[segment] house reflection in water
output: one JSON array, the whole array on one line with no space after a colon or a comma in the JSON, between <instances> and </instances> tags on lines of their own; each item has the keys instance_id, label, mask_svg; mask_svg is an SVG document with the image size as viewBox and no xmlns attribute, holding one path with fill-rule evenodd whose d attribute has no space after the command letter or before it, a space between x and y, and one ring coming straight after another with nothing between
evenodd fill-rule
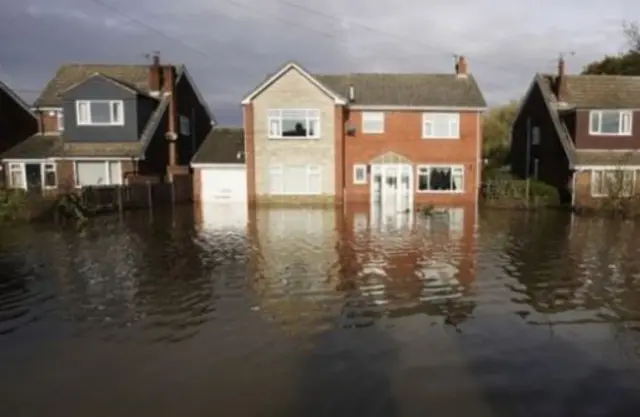
<instances>
[{"instance_id":1,"label":"house reflection in water","mask_svg":"<svg viewBox=\"0 0 640 417\"><path fill-rule=\"evenodd\" d=\"M371 206L351 205L337 208L257 208L249 211L249 239L252 243L250 286L257 296L262 310L273 320L301 326L359 326L371 324L383 316L394 317L421 313L444 318L447 324L457 325L472 314L475 304L465 297L475 277L475 238L476 210L475 205L436 209L436 213L426 217L413 213L388 213Z\"/></svg>"}]
</instances>

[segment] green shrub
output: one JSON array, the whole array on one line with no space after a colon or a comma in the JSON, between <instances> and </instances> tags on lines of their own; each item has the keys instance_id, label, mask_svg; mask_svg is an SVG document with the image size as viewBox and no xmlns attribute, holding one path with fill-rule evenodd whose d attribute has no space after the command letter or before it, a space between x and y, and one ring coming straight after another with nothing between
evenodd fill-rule
<instances>
[{"instance_id":1,"label":"green shrub","mask_svg":"<svg viewBox=\"0 0 640 417\"><path fill-rule=\"evenodd\" d=\"M44 197L38 193L28 193L22 190L0 189L0 221L6 222L17 221L31 221L41 218L51 207L52 203L52 199Z\"/></svg>"},{"instance_id":2,"label":"green shrub","mask_svg":"<svg viewBox=\"0 0 640 417\"><path fill-rule=\"evenodd\" d=\"M483 183L482 192L482 198L486 201L492 204L527 207L546 207L559 205L560 201L559 195L556 188L547 184L533 180L529 180L529 188L527 196L527 180L509 178L510 175L502 178L496 177Z\"/></svg>"}]
</instances>

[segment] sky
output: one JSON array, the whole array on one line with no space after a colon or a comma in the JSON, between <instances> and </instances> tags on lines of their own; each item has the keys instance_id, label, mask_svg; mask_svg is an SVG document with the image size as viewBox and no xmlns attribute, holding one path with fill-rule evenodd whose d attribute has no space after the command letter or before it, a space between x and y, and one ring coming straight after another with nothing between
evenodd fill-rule
<instances>
[{"instance_id":1,"label":"sky","mask_svg":"<svg viewBox=\"0 0 640 417\"><path fill-rule=\"evenodd\" d=\"M626 46L621 24L626 21L640 20L640 2L636 0L457 0L448 2L432 0L57 0L0 0L0 78L31 103L60 65L70 62L127 64L145 64L153 51L160 51L162 61L185 64L221 124L238 125L241 120L239 101L269 73L273 73L289 60L296 60L311 72L325 73L372 72L453 72L454 55L464 55L489 104L496 105L522 97L535 72L554 72L559 54L566 54L568 72L579 72L584 65L605 55L623 52Z\"/></svg>"}]
</instances>

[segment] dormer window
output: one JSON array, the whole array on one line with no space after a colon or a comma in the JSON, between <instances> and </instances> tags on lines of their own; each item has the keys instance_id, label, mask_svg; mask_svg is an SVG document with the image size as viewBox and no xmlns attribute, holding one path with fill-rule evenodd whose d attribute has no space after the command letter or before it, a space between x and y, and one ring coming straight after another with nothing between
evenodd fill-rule
<instances>
[{"instance_id":1,"label":"dormer window","mask_svg":"<svg viewBox=\"0 0 640 417\"><path fill-rule=\"evenodd\" d=\"M77 124L84 126L120 126L124 125L124 108L123 101L115 100L96 100L86 101L76 101Z\"/></svg>"},{"instance_id":2,"label":"dormer window","mask_svg":"<svg viewBox=\"0 0 640 417\"><path fill-rule=\"evenodd\" d=\"M627 110L595 110L590 112L589 133L591 135L614 136L627 136L632 134L632 112Z\"/></svg>"}]
</instances>

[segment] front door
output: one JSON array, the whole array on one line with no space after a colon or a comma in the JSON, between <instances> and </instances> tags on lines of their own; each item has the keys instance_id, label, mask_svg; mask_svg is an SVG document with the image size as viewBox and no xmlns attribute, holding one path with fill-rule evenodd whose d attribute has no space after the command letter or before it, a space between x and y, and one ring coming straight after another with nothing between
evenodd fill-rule
<instances>
[{"instance_id":1,"label":"front door","mask_svg":"<svg viewBox=\"0 0 640 417\"><path fill-rule=\"evenodd\" d=\"M405 211L412 207L412 185L413 181L412 174L412 166L409 164L374 164L372 168L371 195L371 202L381 204L387 211L392 210Z\"/></svg>"}]
</instances>

